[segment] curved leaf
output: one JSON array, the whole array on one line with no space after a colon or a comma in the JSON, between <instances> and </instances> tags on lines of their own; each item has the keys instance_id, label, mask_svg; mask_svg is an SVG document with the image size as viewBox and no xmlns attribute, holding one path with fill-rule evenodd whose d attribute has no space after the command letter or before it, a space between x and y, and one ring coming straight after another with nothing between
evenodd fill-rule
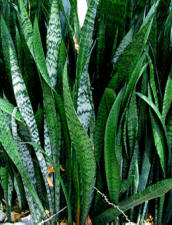
<instances>
[{"instance_id":1,"label":"curved leaf","mask_svg":"<svg viewBox=\"0 0 172 225\"><path fill-rule=\"evenodd\" d=\"M104 94L101 100L98 111L96 123L95 134L94 142L95 144L95 157L98 164L99 164L101 156L103 151L104 145L104 136L106 123L109 113L114 102L116 96L114 91L112 89L106 88L104 92Z\"/></svg>"},{"instance_id":2,"label":"curved leaf","mask_svg":"<svg viewBox=\"0 0 172 225\"><path fill-rule=\"evenodd\" d=\"M45 213L42 205L40 201L34 188L31 183L24 165L23 164L16 146L14 142L10 131L8 126L6 125L8 124L1 110L0 111L0 141L2 144L5 150L9 156L16 166L22 177L24 183L28 190L29 190L32 197L39 208L43 216L45 216Z\"/></svg>"},{"instance_id":3,"label":"curved leaf","mask_svg":"<svg viewBox=\"0 0 172 225\"><path fill-rule=\"evenodd\" d=\"M153 134L154 138L155 146L157 150L157 152L159 156L162 169L165 175L165 153L166 145L169 151L169 146L167 132L164 122L162 121L162 117L159 111L152 101L148 98L142 94L141 93L137 93L138 96L143 100L152 108L159 120L161 125L163 128L165 136L165 140L164 141L164 136L161 129L160 128L156 120L153 116L154 115L150 114L151 118Z\"/></svg>"},{"instance_id":4,"label":"curved leaf","mask_svg":"<svg viewBox=\"0 0 172 225\"><path fill-rule=\"evenodd\" d=\"M91 116L93 109L92 111L92 106L90 100L89 94L89 90L88 89L90 85L89 84L90 81L89 80L88 66L90 57L88 57L88 58L84 67L84 68L79 85L78 91L77 106L77 114L80 121L87 133L89 127Z\"/></svg>"},{"instance_id":5,"label":"curved leaf","mask_svg":"<svg viewBox=\"0 0 172 225\"><path fill-rule=\"evenodd\" d=\"M115 101L109 114L108 119L106 124L105 137L104 151L105 167L106 177L107 183L110 199L113 203L117 203L118 202L120 187L120 167L119 163L117 159L116 146L116 141L117 129L119 118L120 106L123 95L123 91L121 91L117 97Z\"/></svg>"},{"instance_id":6,"label":"curved leaf","mask_svg":"<svg viewBox=\"0 0 172 225\"><path fill-rule=\"evenodd\" d=\"M172 100L172 90L171 92L172 88L172 69L171 67L170 73L168 77L168 78L165 89L164 97L163 102L162 117L163 121L165 122L165 121L167 114L168 113L171 106Z\"/></svg>"},{"instance_id":7,"label":"curved leaf","mask_svg":"<svg viewBox=\"0 0 172 225\"><path fill-rule=\"evenodd\" d=\"M93 193L93 189L95 182L95 172L96 168L93 147L92 143L81 124L76 114L73 104L69 88L67 76L67 65L65 65L63 79L63 89L65 110L66 114L69 131L71 137L72 143L74 147L81 172L82 184L82 204L81 213L82 211L81 218L81 225L85 224L86 217L87 217L90 206L92 199Z\"/></svg>"},{"instance_id":8,"label":"curved leaf","mask_svg":"<svg viewBox=\"0 0 172 225\"><path fill-rule=\"evenodd\" d=\"M119 87L122 83L129 80L130 76L130 75L133 71L146 45L150 32L154 15L158 6L159 2L158 0L157 3L153 5L143 23L140 29L132 41L121 55L117 63L115 68L117 72L116 73L111 80L108 85L108 87L115 89Z\"/></svg>"},{"instance_id":9,"label":"curved leaf","mask_svg":"<svg viewBox=\"0 0 172 225\"><path fill-rule=\"evenodd\" d=\"M12 40L9 39L8 42L10 65L12 80L14 92L15 97L18 108L29 130L31 137L31 139L39 145L40 144L40 140L36 122L35 119L34 114L30 100L25 83L24 82L20 69L18 65L15 49ZM47 194L49 199L50 207L51 205L51 196L49 187L46 179L48 174L47 169L46 161L45 161L44 157L41 152L40 152L35 149L37 158L42 172L46 188L47 188ZM9 37L10 35L7 27L2 17L1 20L1 25L2 31L4 34L4 36Z\"/></svg>"},{"instance_id":10,"label":"curved leaf","mask_svg":"<svg viewBox=\"0 0 172 225\"><path fill-rule=\"evenodd\" d=\"M14 106L9 102L8 101L8 100L0 98L0 109L4 112L5 112L11 116L15 107L16 106ZM17 111L14 117L15 117L15 119L24 124L23 118L18 110Z\"/></svg>"},{"instance_id":11,"label":"curved leaf","mask_svg":"<svg viewBox=\"0 0 172 225\"><path fill-rule=\"evenodd\" d=\"M113 55L112 63L115 64L116 64L118 60L121 55L125 50L130 43L131 43L133 36L133 29L130 29L128 33L125 35L120 44L115 52L114 57Z\"/></svg>"},{"instance_id":12,"label":"curved leaf","mask_svg":"<svg viewBox=\"0 0 172 225\"><path fill-rule=\"evenodd\" d=\"M81 30L81 35L79 43L79 51L77 59L77 69L76 73L78 85L80 82L80 81L85 64L90 51L91 51L92 39L94 29L95 19L97 11L97 9L100 0L91 0L89 7L87 11L86 17L84 23L84 24Z\"/></svg>"},{"instance_id":13,"label":"curved leaf","mask_svg":"<svg viewBox=\"0 0 172 225\"><path fill-rule=\"evenodd\" d=\"M138 193L119 203L119 208L125 212L126 211L129 209L141 204L145 202L146 201L157 198L162 196L170 190L172 189L172 178L168 179L166 179L156 183L156 184L150 186L143 191ZM109 208L104 212L93 219L93 224L98 225L105 224L113 220L122 213L118 211L119 210L113 208Z\"/></svg>"}]
</instances>

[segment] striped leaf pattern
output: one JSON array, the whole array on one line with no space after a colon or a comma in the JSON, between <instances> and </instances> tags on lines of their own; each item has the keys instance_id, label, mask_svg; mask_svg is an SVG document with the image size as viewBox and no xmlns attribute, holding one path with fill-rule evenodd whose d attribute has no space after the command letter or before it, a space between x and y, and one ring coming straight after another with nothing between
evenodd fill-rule
<instances>
[{"instance_id":1,"label":"striped leaf pattern","mask_svg":"<svg viewBox=\"0 0 172 225\"><path fill-rule=\"evenodd\" d=\"M154 14L155 13L158 6L158 1L157 4L153 5L147 16L144 21L140 29L136 35L132 40L132 41L121 55L115 67L117 71L109 83L108 87L115 89L120 86L123 82L128 81L129 78L137 63L139 58L140 58L145 47L149 36L151 27L152 25Z\"/></svg>"},{"instance_id":2,"label":"striped leaf pattern","mask_svg":"<svg viewBox=\"0 0 172 225\"><path fill-rule=\"evenodd\" d=\"M84 68L84 70L82 74L78 90L77 107L77 114L80 121L87 133L89 126L90 120L92 112L93 112L92 107L89 96L88 89L90 85L89 84L89 79L88 66L88 62L87 62ZM89 57L88 58L89 60Z\"/></svg>"},{"instance_id":3,"label":"striped leaf pattern","mask_svg":"<svg viewBox=\"0 0 172 225\"><path fill-rule=\"evenodd\" d=\"M24 165L20 157L19 153L15 144L9 128L7 125L7 123L6 119L3 114L1 110L0 111L0 141L2 144L5 150L9 156L15 164L21 175L23 179L23 181L28 190L30 190L30 193L32 197L37 204L38 207L42 213L42 216L44 216L44 210L40 201L31 183Z\"/></svg>"},{"instance_id":4,"label":"striped leaf pattern","mask_svg":"<svg viewBox=\"0 0 172 225\"><path fill-rule=\"evenodd\" d=\"M95 162L92 143L82 126L76 114L73 104L69 88L67 74L67 64L64 69L63 82L64 102L66 115L68 124L69 132L71 137L72 143L75 149L77 158L81 172L82 184L83 184L82 189L82 204L81 213L82 211L81 218L81 224L84 225L90 206L92 199L93 193L93 189L95 182L95 171L96 167Z\"/></svg>"},{"instance_id":5,"label":"striped leaf pattern","mask_svg":"<svg viewBox=\"0 0 172 225\"><path fill-rule=\"evenodd\" d=\"M115 52L115 53L112 60L113 64L115 64L118 60L120 56L122 53L131 42L133 37L133 31L131 28L130 30L126 35L121 42L119 46Z\"/></svg>"},{"instance_id":6,"label":"striped leaf pattern","mask_svg":"<svg viewBox=\"0 0 172 225\"><path fill-rule=\"evenodd\" d=\"M15 108L12 114L11 125L13 139L18 149L18 151L19 153L24 166L25 166L28 176L33 187L36 188L36 181L34 169L33 163L29 150L25 144L23 143L18 134L17 128L17 124L14 117L17 111L17 108ZM41 213L37 207L36 203L34 202L32 197L27 188L28 187L24 187L26 192L26 197L28 201L29 207L31 211L34 216L33 219L35 223L41 222Z\"/></svg>"},{"instance_id":7,"label":"striped leaf pattern","mask_svg":"<svg viewBox=\"0 0 172 225\"><path fill-rule=\"evenodd\" d=\"M117 204L119 198L120 186L120 167L119 163L117 159L116 140L117 132L117 126L119 119L120 105L123 94L123 90L122 90L117 97L113 105L109 114L108 119L106 124L105 137L104 152L105 168L107 184L111 201ZM109 160L113 158L112 162Z\"/></svg>"},{"instance_id":8,"label":"striped leaf pattern","mask_svg":"<svg viewBox=\"0 0 172 225\"><path fill-rule=\"evenodd\" d=\"M28 94L26 87L18 66L16 55L12 41L10 43L10 40L8 44L9 49L9 53L11 72L12 80L15 98L16 98L17 105L22 116L29 129L32 141L36 142L39 146L41 144L40 143L38 131L31 103ZM35 148L37 158L39 162L43 176L48 195L49 203L51 203L51 196L48 184L46 180L48 175L46 162L42 153L38 151ZM3 19L1 20L2 24L2 32L4 32L4 35L9 36L9 33L4 20Z\"/></svg>"},{"instance_id":9,"label":"striped leaf pattern","mask_svg":"<svg viewBox=\"0 0 172 225\"><path fill-rule=\"evenodd\" d=\"M49 74L50 80L52 87L55 87L57 80L57 67L59 50L61 42L62 36L61 31L61 27L59 15L58 2L57 0L53 0L52 3L50 16L48 28L47 33L47 40L46 38L47 44L47 52L46 61L47 69Z\"/></svg>"},{"instance_id":10,"label":"striped leaf pattern","mask_svg":"<svg viewBox=\"0 0 172 225\"><path fill-rule=\"evenodd\" d=\"M16 123L14 115L16 114L17 110L17 108L15 108L12 114L11 124L12 136L13 134L13 139L15 143L18 148L19 153L25 167L28 173L28 175L33 186L35 189L36 181L35 176L33 163L29 150L25 144L23 143L22 142L21 138L19 137L17 127L17 123Z\"/></svg>"},{"instance_id":11,"label":"striped leaf pattern","mask_svg":"<svg viewBox=\"0 0 172 225\"><path fill-rule=\"evenodd\" d=\"M104 137L106 124L109 113L113 104L115 100L116 96L113 90L109 88L106 88L104 92L104 94L100 103L96 120L95 139L94 137L95 149L95 154L96 162L99 164L101 156L103 152L104 146Z\"/></svg>"},{"instance_id":12,"label":"striped leaf pattern","mask_svg":"<svg viewBox=\"0 0 172 225\"><path fill-rule=\"evenodd\" d=\"M27 12L25 6L25 4L23 0L19 0L18 3L19 1L19 8L20 10L19 17L22 28L25 38L27 44L33 56L33 44L32 46L33 40L33 34L32 25Z\"/></svg>"},{"instance_id":13,"label":"striped leaf pattern","mask_svg":"<svg viewBox=\"0 0 172 225\"><path fill-rule=\"evenodd\" d=\"M91 0L89 7L87 11L86 17L84 23L84 24L81 30L81 35L79 43L79 51L77 59L77 81L79 85L80 81L84 67L86 63L87 58L89 54L89 51L91 51L92 39L94 29L95 19L97 11L97 8L99 4L99 0Z\"/></svg>"},{"instance_id":14,"label":"striped leaf pattern","mask_svg":"<svg viewBox=\"0 0 172 225\"><path fill-rule=\"evenodd\" d=\"M0 98L0 109L4 112L10 115L11 116L15 107L11 104L8 100ZM18 110L17 110L14 116L16 120L20 121L20 122L24 123L23 118Z\"/></svg>"}]
</instances>

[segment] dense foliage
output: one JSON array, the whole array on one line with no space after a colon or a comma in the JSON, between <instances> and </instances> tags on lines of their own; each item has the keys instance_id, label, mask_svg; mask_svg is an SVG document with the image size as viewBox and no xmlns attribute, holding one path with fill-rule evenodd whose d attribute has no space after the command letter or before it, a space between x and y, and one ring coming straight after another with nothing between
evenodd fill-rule
<instances>
[{"instance_id":1,"label":"dense foliage","mask_svg":"<svg viewBox=\"0 0 172 225\"><path fill-rule=\"evenodd\" d=\"M47 218L47 212L54 216L62 207L68 206L65 211L51 220L46 224L55 224L61 219L67 219L69 225L73 223L84 225L88 214L95 225L106 224L111 222L123 224L126 219L124 212L132 222L142 225L149 212L153 217L157 225L164 225L171 224L172 182L172 71L171 61L172 31L172 1L164 0L87 0L88 9L82 28L77 11L77 0L0 0L0 178L0 193L1 209L5 205L9 222L12 208L16 203L16 198L20 210L29 209L35 224L39 223ZM115 208L107 204L96 188L106 195Z\"/></svg>"}]
</instances>

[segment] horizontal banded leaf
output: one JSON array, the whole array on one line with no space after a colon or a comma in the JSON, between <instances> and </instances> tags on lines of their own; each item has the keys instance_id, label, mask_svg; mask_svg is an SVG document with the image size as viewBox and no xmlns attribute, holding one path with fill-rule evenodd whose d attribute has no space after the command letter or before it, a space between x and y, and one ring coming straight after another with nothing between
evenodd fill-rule
<instances>
[{"instance_id":1,"label":"horizontal banded leaf","mask_svg":"<svg viewBox=\"0 0 172 225\"><path fill-rule=\"evenodd\" d=\"M96 162L99 164L101 156L103 151L104 145L104 136L106 123L109 113L114 102L116 97L115 93L112 89L108 88L106 88L104 92L104 94L99 105L99 107L97 115L95 133L95 137L94 141L95 145L95 154Z\"/></svg>"},{"instance_id":2,"label":"horizontal banded leaf","mask_svg":"<svg viewBox=\"0 0 172 225\"><path fill-rule=\"evenodd\" d=\"M47 49L46 62L47 68L51 83L52 87L55 87L57 80L57 67L59 50L61 42L62 36L61 31L61 27L59 15L58 1L57 0L53 0L52 2L50 16L47 33L47 37L46 39L47 45Z\"/></svg>"},{"instance_id":3,"label":"horizontal banded leaf","mask_svg":"<svg viewBox=\"0 0 172 225\"><path fill-rule=\"evenodd\" d=\"M23 32L23 33L25 37L26 42L30 51L31 51L31 52L33 56L33 35L32 24L30 20L29 16L26 10L25 5L23 0L19 0L18 3L19 1L19 7L20 11L19 16Z\"/></svg>"},{"instance_id":4,"label":"horizontal banded leaf","mask_svg":"<svg viewBox=\"0 0 172 225\"><path fill-rule=\"evenodd\" d=\"M150 85L152 90L155 103L155 105L159 108L158 98L156 85L155 81L155 77L154 68L152 61L149 55L147 55L149 65L150 71Z\"/></svg>"},{"instance_id":5,"label":"horizontal banded leaf","mask_svg":"<svg viewBox=\"0 0 172 225\"><path fill-rule=\"evenodd\" d=\"M50 159L52 158L50 157L46 154L45 150L42 149L41 146L40 146L33 142L26 142L26 144L28 144L34 147L35 148L39 149L42 154L44 154L47 159L52 166L59 180L62 187L63 192L64 194L68 209L68 223L71 225L72 221L71 216L71 207L68 194L62 178L61 177L59 171L59 169L54 161L55 160Z\"/></svg>"},{"instance_id":6,"label":"horizontal banded leaf","mask_svg":"<svg viewBox=\"0 0 172 225\"><path fill-rule=\"evenodd\" d=\"M97 8L99 4L99 0L91 0L85 19L84 24L81 30L79 45L79 51L77 59L77 72L76 70L77 77L77 81L79 85L80 81L84 67L85 64L88 56L91 50L92 40L94 28L96 14L97 12Z\"/></svg>"},{"instance_id":7,"label":"horizontal banded leaf","mask_svg":"<svg viewBox=\"0 0 172 225\"><path fill-rule=\"evenodd\" d=\"M31 137L31 139L37 143L39 146L40 144L39 134L38 132L37 125L35 119L34 114L30 100L23 78L18 65L15 49L12 40L9 40L8 46L9 50L10 67L11 71L12 80L14 92L15 97L18 108L29 130ZM46 162L42 153L38 151L35 148L37 158L42 172L46 188L47 188L47 194L49 198L50 203L51 201L51 195L50 197L49 187L46 179L48 174L47 169ZM2 31L7 37L10 36L9 32L4 20L2 19L1 18L1 23ZM51 207L51 202L50 204Z\"/></svg>"},{"instance_id":8,"label":"horizontal banded leaf","mask_svg":"<svg viewBox=\"0 0 172 225\"><path fill-rule=\"evenodd\" d=\"M6 118L4 116L1 110L0 111L0 141L2 144L5 150L9 156L16 166L22 177L23 181L25 185L28 189L29 190L31 195L38 207L42 213L43 216L45 216L44 210L42 204L39 199L37 194L34 188L31 183L24 165L23 164L16 146L13 140L11 133L7 124Z\"/></svg>"},{"instance_id":9,"label":"horizontal banded leaf","mask_svg":"<svg viewBox=\"0 0 172 225\"><path fill-rule=\"evenodd\" d=\"M107 120L105 134L104 154L105 164L105 168L107 184L109 193L110 199L113 203L117 203L118 202L120 187L120 167L119 163L117 159L116 144L116 140L118 121L120 120L120 116L119 114L120 110L120 106L123 94L123 90L121 90L121 91L117 97L112 107Z\"/></svg>"},{"instance_id":10,"label":"horizontal banded leaf","mask_svg":"<svg viewBox=\"0 0 172 225\"><path fill-rule=\"evenodd\" d=\"M112 62L114 64L116 64L120 56L126 48L130 43L132 41L133 35L133 29L130 29L128 33L125 35L117 49L113 57Z\"/></svg>"},{"instance_id":11,"label":"horizontal banded leaf","mask_svg":"<svg viewBox=\"0 0 172 225\"><path fill-rule=\"evenodd\" d=\"M89 75L88 70L89 58L91 57L88 57L88 60L87 60L85 65L84 68L79 85L78 91L77 106L77 115L82 125L86 131L87 132L88 130L91 117L92 111L92 106L91 104L88 90L90 85L89 84Z\"/></svg>"},{"instance_id":12,"label":"horizontal banded leaf","mask_svg":"<svg viewBox=\"0 0 172 225\"><path fill-rule=\"evenodd\" d=\"M153 5L143 23L140 29L136 35L132 40L132 41L121 55L116 65L115 70L117 71L115 75L113 77L108 85L108 87L110 87L114 89L118 88L122 83L129 80L130 76L130 75L133 71L146 45L150 32L154 15L158 6L159 2L158 0L157 3Z\"/></svg>"},{"instance_id":13,"label":"horizontal banded leaf","mask_svg":"<svg viewBox=\"0 0 172 225\"><path fill-rule=\"evenodd\" d=\"M171 106L172 100L172 90L171 92L172 88L172 67L171 70L168 76L168 79L166 85L164 96L163 102L162 117L164 121L164 123L167 115L167 113L168 113Z\"/></svg>"},{"instance_id":14,"label":"horizontal banded leaf","mask_svg":"<svg viewBox=\"0 0 172 225\"><path fill-rule=\"evenodd\" d=\"M72 142L73 145L76 152L77 160L81 171L82 187L82 204L81 213L82 211L81 218L81 225L85 224L85 221L88 214L89 208L90 208L93 195L93 189L95 182L95 170L96 168L94 154L93 149L93 145L91 141L86 133L77 116L72 100L69 88L67 74L67 65L65 65L63 79L63 86L64 102L67 121L70 135Z\"/></svg>"}]
</instances>

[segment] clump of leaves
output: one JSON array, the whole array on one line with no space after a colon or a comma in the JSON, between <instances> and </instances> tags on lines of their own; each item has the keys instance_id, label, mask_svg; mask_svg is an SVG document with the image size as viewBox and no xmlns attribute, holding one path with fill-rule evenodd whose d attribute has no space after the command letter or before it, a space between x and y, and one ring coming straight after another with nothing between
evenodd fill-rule
<instances>
[{"instance_id":1,"label":"clump of leaves","mask_svg":"<svg viewBox=\"0 0 172 225\"><path fill-rule=\"evenodd\" d=\"M155 224L164 225L169 224L172 216L171 209L172 194L171 165L171 116L172 108L171 81L172 69L170 61L171 51L171 27L172 17L170 1L134 1L120 0L122 1L85 0L87 11L82 28L78 11L78 0L62 1L55 0L39 1L20 0L14 1L0 0L0 66L0 182L1 200L5 199L9 221L14 200L18 199L20 211L29 208L35 225L49 218L47 224L54 224L62 218L66 218L69 224L84 224L90 221L94 224L106 224L112 221L116 224L117 218L121 224L125 221L124 212L130 220L141 225L149 213L154 216ZM95 190L95 186L103 193L116 208L109 206ZM57 213L66 206L68 208L60 214Z\"/></svg>"}]
</instances>

